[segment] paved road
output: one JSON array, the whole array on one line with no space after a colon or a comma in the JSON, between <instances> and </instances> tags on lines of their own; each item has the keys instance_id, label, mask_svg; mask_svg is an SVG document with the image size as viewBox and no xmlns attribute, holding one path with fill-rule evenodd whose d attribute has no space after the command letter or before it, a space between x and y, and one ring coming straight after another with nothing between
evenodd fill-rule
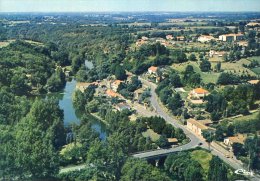
<instances>
[{"instance_id":1,"label":"paved road","mask_svg":"<svg viewBox=\"0 0 260 181\"><path fill-rule=\"evenodd\" d=\"M191 148L195 148L200 143L202 143L201 147L208 149L208 145L204 140L193 133L187 129L187 127L181 124L176 120L169 116L168 114L158 102L158 98L155 92L156 85L146 80L139 77L139 78L142 82L144 84L151 88L151 104L154 108L156 112L152 112L150 111L145 109L139 105L135 105L136 108L139 113L144 116L151 116L155 115L163 117L167 122L177 128L181 128L184 132L190 139L190 142L184 145L174 148L165 149L161 149L157 150L134 154L133 156L137 158L151 158L160 155L166 155L174 152L191 149ZM225 162L235 169L239 169L243 168L241 162L237 160L231 158L227 158L224 156L226 155L221 152L221 149L219 149L213 146L211 146L211 153L214 155L218 156ZM60 169L60 173L68 172L69 171L78 170L84 168L84 164L82 165L74 166ZM255 175L254 177L249 180L256 181L260 181L260 179L259 175Z\"/></svg>"},{"instance_id":2,"label":"paved road","mask_svg":"<svg viewBox=\"0 0 260 181\"><path fill-rule=\"evenodd\" d=\"M187 127L181 124L176 120L169 116L168 114L159 103L158 98L155 92L156 86L156 84L150 82L140 77L139 78L142 82L144 84L151 88L151 104L154 108L158 116L160 116L164 118L167 122L171 124L175 127L177 128L181 128L184 132L190 139L190 142L187 144L179 147L167 149L164 149L152 151L140 153L133 155L134 157L141 158L147 158L152 157L158 155L162 155L172 153L178 151L190 149L196 147L200 143L202 143L201 147L208 149L208 145L204 140L187 129ZM225 157L225 154L222 153L221 150L213 146L211 146L211 153L214 155L218 156L225 162L235 169L239 169L243 168L243 166L241 162L235 159ZM259 175L255 175L254 177L249 180L256 181L260 181L260 179Z\"/></svg>"}]
</instances>

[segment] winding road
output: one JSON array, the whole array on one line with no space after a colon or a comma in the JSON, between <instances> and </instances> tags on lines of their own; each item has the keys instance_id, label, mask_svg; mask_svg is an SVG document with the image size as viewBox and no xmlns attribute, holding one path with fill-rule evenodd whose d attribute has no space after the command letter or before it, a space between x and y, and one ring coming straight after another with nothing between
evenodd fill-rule
<instances>
[{"instance_id":1,"label":"winding road","mask_svg":"<svg viewBox=\"0 0 260 181\"><path fill-rule=\"evenodd\" d=\"M189 139L190 139L190 142L184 145L167 149L161 149L133 154L133 157L140 158L150 158L162 156L172 153L185 150L189 150L189 149L197 147L201 143L203 144L199 146L206 149L208 149L208 145L203 138L200 137L194 134L194 133L187 129L187 127L181 124L176 120L171 117L164 109L162 105L159 104L158 97L155 92L156 86L157 85L144 79L140 77L139 76L139 80L145 85L151 88L151 104L155 110L155 112L152 112L137 105L133 104L133 105L136 109L138 113L144 116L151 116L155 115L160 116L163 118L170 124L177 128L181 128ZM242 163L239 161L233 158L226 158L224 153L220 149L215 147L211 144L211 153L221 158L222 160L235 169L242 169L243 167ZM60 173L68 172L69 171L78 170L84 168L84 165L77 165L79 166L74 166L66 168L61 168ZM250 178L250 180L255 181L260 181L260 179L259 175L254 175L254 176Z\"/></svg>"},{"instance_id":2,"label":"winding road","mask_svg":"<svg viewBox=\"0 0 260 181\"><path fill-rule=\"evenodd\" d=\"M187 129L187 127L181 124L170 116L159 103L158 98L158 97L155 92L156 86L156 84L150 82L140 77L139 78L143 84L151 88L151 104L155 110L157 114L157 116L161 116L163 118L170 124L177 128L181 128L184 132L186 136L190 138L190 142L184 145L178 147L167 149L162 149L151 151L134 154L133 156L137 158L150 158L158 156L166 155L171 153L189 149L197 147L201 143L203 144L199 146L206 149L208 149L208 145L203 138L200 137L194 134L194 133ZM241 161L237 160L234 158L226 158L224 153L223 153L221 149L215 147L215 146L211 145L211 153L221 158L222 160L235 169L243 169L243 166ZM254 176L250 178L250 180L255 181L260 181L260 176L258 175L254 175Z\"/></svg>"}]
</instances>

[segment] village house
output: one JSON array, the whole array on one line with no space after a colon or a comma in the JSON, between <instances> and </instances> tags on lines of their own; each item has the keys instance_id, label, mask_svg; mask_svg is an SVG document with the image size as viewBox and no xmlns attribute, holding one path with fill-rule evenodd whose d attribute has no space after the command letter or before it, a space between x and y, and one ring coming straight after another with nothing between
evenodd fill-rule
<instances>
[{"instance_id":1,"label":"village house","mask_svg":"<svg viewBox=\"0 0 260 181\"><path fill-rule=\"evenodd\" d=\"M90 83L82 82L78 82L76 85L76 89L82 91L80 92L84 92L84 90L88 87Z\"/></svg>"},{"instance_id":2,"label":"village house","mask_svg":"<svg viewBox=\"0 0 260 181\"><path fill-rule=\"evenodd\" d=\"M237 42L238 45L243 47L247 47L248 46L248 42L246 41L241 41Z\"/></svg>"},{"instance_id":3,"label":"village house","mask_svg":"<svg viewBox=\"0 0 260 181\"><path fill-rule=\"evenodd\" d=\"M221 57L225 56L223 55L226 54L226 52L224 51L219 51L219 52L214 50L210 50L209 53L209 57L211 57L211 58L215 56Z\"/></svg>"},{"instance_id":4,"label":"village house","mask_svg":"<svg viewBox=\"0 0 260 181\"><path fill-rule=\"evenodd\" d=\"M111 89L116 92L117 92L117 90L119 86L123 81L120 80L116 80L112 82L111 85Z\"/></svg>"},{"instance_id":5,"label":"village house","mask_svg":"<svg viewBox=\"0 0 260 181\"><path fill-rule=\"evenodd\" d=\"M251 84L253 85L258 84L260 81L260 80L251 80L247 82Z\"/></svg>"},{"instance_id":6,"label":"village house","mask_svg":"<svg viewBox=\"0 0 260 181\"><path fill-rule=\"evenodd\" d=\"M176 39L176 41L184 41L185 39L185 37L183 36L177 36Z\"/></svg>"},{"instance_id":7,"label":"village house","mask_svg":"<svg viewBox=\"0 0 260 181\"><path fill-rule=\"evenodd\" d=\"M148 41L149 38L145 36L143 36L140 38L144 41Z\"/></svg>"},{"instance_id":8,"label":"village house","mask_svg":"<svg viewBox=\"0 0 260 181\"><path fill-rule=\"evenodd\" d=\"M202 88L195 88L197 89L193 89L190 93L190 96L193 98L197 99L201 99L210 94L209 93L207 90L206 90Z\"/></svg>"},{"instance_id":9,"label":"village house","mask_svg":"<svg viewBox=\"0 0 260 181\"><path fill-rule=\"evenodd\" d=\"M157 74L158 68L159 67L153 66L152 66L148 68L148 73L151 74Z\"/></svg>"},{"instance_id":10,"label":"village house","mask_svg":"<svg viewBox=\"0 0 260 181\"><path fill-rule=\"evenodd\" d=\"M178 139L176 138L168 138L168 143L171 145L177 145L178 143Z\"/></svg>"},{"instance_id":11,"label":"village house","mask_svg":"<svg viewBox=\"0 0 260 181\"><path fill-rule=\"evenodd\" d=\"M242 34L226 34L224 35L220 35L219 38L220 41L224 41L229 42L243 40L244 39L244 35Z\"/></svg>"},{"instance_id":12,"label":"village house","mask_svg":"<svg viewBox=\"0 0 260 181\"><path fill-rule=\"evenodd\" d=\"M260 26L260 23L258 22L251 22L246 25L247 27L251 27Z\"/></svg>"},{"instance_id":13,"label":"village house","mask_svg":"<svg viewBox=\"0 0 260 181\"><path fill-rule=\"evenodd\" d=\"M215 39L213 36L205 35L200 35L202 36L198 37L198 41L202 43L208 42L212 40L216 40Z\"/></svg>"},{"instance_id":14,"label":"village house","mask_svg":"<svg viewBox=\"0 0 260 181\"><path fill-rule=\"evenodd\" d=\"M188 119L187 122L187 128L199 136L203 136L202 135L203 130L207 130L209 128L200 122L194 119Z\"/></svg>"},{"instance_id":15,"label":"village house","mask_svg":"<svg viewBox=\"0 0 260 181\"><path fill-rule=\"evenodd\" d=\"M224 144L229 147L230 147L235 143L245 144L244 143L245 139L246 141L247 136L243 134L238 134L238 135L230 137L225 138L224 140Z\"/></svg>"},{"instance_id":16,"label":"village house","mask_svg":"<svg viewBox=\"0 0 260 181\"><path fill-rule=\"evenodd\" d=\"M120 97L120 95L112 90L110 89L109 88L106 92L106 94L107 96L112 98L119 97Z\"/></svg>"},{"instance_id":17,"label":"village house","mask_svg":"<svg viewBox=\"0 0 260 181\"><path fill-rule=\"evenodd\" d=\"M115 106L118 111L129 110L131 110L131 108L128 104L124 103L120 103Z\"/></svg>"},{"instance_id":18,"label":"village house","mask_svg":"<svg viewBox=\"0 0 260 181\"><path fill-rule=\"evenodd\" d=\"M175 38L171 35L166 35L166 39L169 40L173 40Z\"/></svg>"},{"instance_id":19,"label":"village house","mask_svg":"<svg viewBox=\"0 0 260 181\"><path fill-rule=\"evenodd\" d=\"M141 39L138 39L136 43L136 46L140 46L146 43L147 43L147 42Z\"/></svg>"}]
</instances>

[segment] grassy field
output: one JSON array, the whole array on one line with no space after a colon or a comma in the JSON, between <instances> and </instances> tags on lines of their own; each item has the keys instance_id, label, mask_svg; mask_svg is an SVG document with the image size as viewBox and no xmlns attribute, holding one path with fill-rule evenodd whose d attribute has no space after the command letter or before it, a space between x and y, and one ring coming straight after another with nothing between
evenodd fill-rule
<instances>
[{"instance_id":1,"label":"grassy field","mask_svg":"<svg viewBox=\"0 0 260 181\"><path fill-rule=\"evenodd\" d=\"M0 42L0 48L8 46L10 43L16 41L14 40L8 40L6 41ZM25 42L35 45L43 46L44 44L40 42L36 42L31 40L24 40Z\"/></svg>"},{"instance_id":2,"label":"grassy field","mask_svg":"<svg viewBox=\"0 0 260 181\"><path fill-rule=\"evenodd\" d=\"M233 119L232 121L245 121L255 119L257 118L258 112L255 112L249 115L238 117Z\"/></svg>"},{"instance_id":3,"label":"grassy field","mask_svg":"<svg viewBox=\"0 0 260 181\"><path fill-rule=\"evenodd\" d=\"M157 141L159 139L160 135L156 133L151 129L146 129L148 130L144 132L141 134L145 137L150 137L153 142Z\"/></svg>"},{"instance_id":4,"label":"grassy field","mask_svg":"<svg viewBox=\"0 0 260 181\"><path fill-rule=\"evenodd\" d=\"M172 68L178 71L179 72L183 72L185 69L187 65L192 65L194 69L195 72L200 73L202 79L204 83L208 83L213 82L211 83L216 83L220 74L221 73L209 72L210 73L205 72L201 72L200 68L199 67L199 63L197 62L189 62L191 61L179 64L174 64L173 63Z\"/></svg>"},{"instance_id":5,"label":"grassy field","mask_svg":"<svg viewBox=\"0 0 260 181\"><path fill-rule=\"evenodd\" d=\"M247 59L251 61L254 60L255 60L259 62L260 64L260 56L254 56Z\"/></svg>"},{"instance_id":6,"label":"grassy field","mask_svg":"<svg viewBox=\"0 0 260 181\"><path fill-rule=\"evenodd\" d=\"M242 75L243 73L248 74L254 76L256 76L258 71L260 71L260 68L255 68L254 71L251 70L247 68L243 67L243 63L244 64L248 65L250 62L250 60L246 59L242 59L234 63L226 62L222 62L221 65L221 69L225 72L230 72L238 75ZM195 71L195 72L200 73L202 79L204 83L216 83L220 74L221 73L213 72L202 72L199 67L199 62L192 62L191 61L187 62L178 64L173 64L171 67L179 72L183 72L185 69L187 65L192 65ZM211 67L214 68L217 63L217 61L215 62L211 62Z\"/></svg>"},{"instance_id":7,"label":"grassy field","mask_svg":"<svg viewBox=\"0 0 260 181\"><path fill-rule=\"evenodd\" d=\"M251 69L255 74L260 75L260 67L255 68Z\"/></svg>"},{"instance_id":8,"label":"grassy field","mask_svg":"<svg viewBox=\"0 0 260 181\"><path fill-rule=\"evenodd\" d=\"M208 152L204 150L194 150L196 151L192 151L191 154L192 159L198 161L202 167L206 174L208 172L209 168L209 163L212 158L212 155Z\"/></svg>"}]
</instances>

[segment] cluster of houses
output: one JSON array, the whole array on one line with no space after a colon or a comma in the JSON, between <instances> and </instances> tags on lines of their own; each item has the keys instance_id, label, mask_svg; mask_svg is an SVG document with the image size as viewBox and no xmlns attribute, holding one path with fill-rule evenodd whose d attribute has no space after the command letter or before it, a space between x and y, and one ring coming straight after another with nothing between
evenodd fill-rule
<instances>
[{"instance_id":1,"label":"cluster of houses","mask_svg":"<svg viewBox=\"0 0 260 181\"><path fill-rule=\"evenodd\" d=\"M208 130L214 130L213 128L209 127L212 123L212 121L208 120L202 120L188 119L187 122L187 127L190 131L194 133L200 137L203 138L203 134L202 136L203 131ZM245 140L246 140L247 136L246 134L238 134L236 135L224 138L223 143L220 144L228 150L232 152L232 146L235 142L236 143L244 144Z\"/></svg>"},{"instance_id":2,"label":"cluster of houses","mask_svg":"<svg viewBox=\"0 0 260 181\"><path fill-rule=\"evenodd\" d=\"M212 40L216 41L231 42L235 42L241 46L247 46L247 42L242 40L246 39L245 38L245 35L240 33L234 34L236 33L231 33L233 34L225 34L221 35L217 38L214 37L210 35L202 35L197 38L197 41L202 43L206 43L211 41ZM183 42L186 40L185 36L175 36L168 34L170 35L166 35L165 39L163 38L149 38L145 36L143 36L139 39L136 42L136 46L140 46L147 43L151 42L158 42L166 47L172 45L174 45L176 40L177 41Z\"/></svg>"},{"instance_id":3,"label":"cluster of houses","mask_svg":"<svg viewBox=\"0 0 260 181\"><path fill-rule=\"evenodd\" d=\"M125 102L129 101L123 97L118 91L120 84L125 83L129 83L129 82L131 79L132 75L128 75L128 76L127 80L124 81L120 80L116 80L112 78L104 79L101 81L99 80L95 82L90 83L86 82L78 82L76 85L76 90L83 92L90 86L95 86L95 96L99 97L116 98L118 99L120 103L113 105L115 109L116 109L119 111L126 110L124 109L130 110L131 108L132 107ZM147 87L143 86L135 91L134 94L134 100L138 101L141 97L146 88ZM145 102L144 105L146 106Z\"/></svg>"},{"instance_id":4,"label":"cluster of houses","mask_svg":"<svg viewBox=\"0 0 260 181\"><path fill-rule=\"evenodd\" d=\"M228 34L220 35L218 39L213 37L214 36L208 35L202 35L198 37L198 41L202 43L208 42L212 40L216 40L215 41L217 40L227 42L240 41L244 39L244 34L239 33L237 34Z\"/></svg>"}]
</instances>

